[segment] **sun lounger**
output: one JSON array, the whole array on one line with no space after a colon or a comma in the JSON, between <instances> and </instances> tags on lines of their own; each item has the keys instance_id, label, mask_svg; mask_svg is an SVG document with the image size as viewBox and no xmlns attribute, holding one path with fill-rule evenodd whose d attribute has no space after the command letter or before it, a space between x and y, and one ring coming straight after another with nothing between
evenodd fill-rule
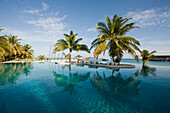
<instances>
[{"instance_id":1,"label":"sun lounger","mask_svg":"<svg viewBox=\"0 0 170 113\"><path fill-rule=\"evenodd\" d=\"M112 63L111 62L107 62L107 65L112 65Z\"/></svg>"}]
</instances>

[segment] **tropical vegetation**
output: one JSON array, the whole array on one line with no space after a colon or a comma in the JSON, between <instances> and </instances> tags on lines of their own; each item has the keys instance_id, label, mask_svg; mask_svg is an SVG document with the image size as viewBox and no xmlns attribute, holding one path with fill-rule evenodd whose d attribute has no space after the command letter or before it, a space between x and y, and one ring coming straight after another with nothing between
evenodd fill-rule
<instances>
[{"instance_id":1,"label":"tropical vegetation","mask_svg":"<svg viewBox=\"0 0 170 113\"><path fill-rule=\"evenodd\" d=\"M70 56L69 52L68 54L65 54L63 51L62 53L62 57L63 55L66 59L67 60L68 60Z\"/></svg>"},{"instance_id":2,"label":"tropical vegetation","mask_svg":"<svg viewBox=\"0 0 170 113\"><path fill-rule=\"evenodd\" d=\"M41 61L42 60L46 60L47 58L46 59L45 55L39 55L37 60ZM48 59L48 60L49 60L50 59Z\"/></svg>"},{"instance_id":3,"label":"tropical vegetation","mask_svg":"<svg viewBox=\"0 0 170 113\"><path fill-rule=\"evenodd\" d=\"M88 45L83 44L79 44L80 41L82 41L82 38L75 39L77 38L75 37L79 34L74 34L72 30L68 36L68 34L64 34L65 40L63 39L59 39L55 45L54 46L54 53L56 53L58 51L62 51L68 49L69 49L69 55L70 53L69 58L69 62L71 62L71 54L73 50L76 51L85 51L89 53L90 53L90 51L87 46Z\"/></svg>"},{"instance_id":4,"label":"tropical vegetation","mask_svg":"<svg viewBox=\"0 0 170 113\"><path fill-rule=\"evenodd\" d=\"M32 46L31 46L28 44L22 45L20 42L21 39L17 38L17 36L13 35L9 34L11 35L6 35L0 36L0 61L5 61L12 60L18 58L31 58L32 60L34 53L33 49L32 51ZM2 30L4 29L0 29L0 31Z\"/></svg>"},{"instance_id":5,"label":"tropical vegetation","mask_svg":"<svg viewBox=\"0 0 170 113\"><path fill-rule=\"evenodd\" d=\"M124 18L121 16L117 16L117 14L115 14L111 20L106 14L106 23L102 22L98 22L96 28L100 33L96 39L91 43L91 48L89 49L95 48L94 53L93 51L94 56L98 58L98 57L102 52L103 54L104 55L107 50L110 57L112 57L113 61L121 62L119 61L122 59L124 52L126 52L130 54L137 60L139 60L139 56L135 50L139 51L138 45L139 47L140 45L139 41L134 38L130 36L126 36L126 33L135 28L139 28L138 26L134 26L135 23L126 23L132 18Z\"/></svg>"},{"instance_id":6,"label":"tropical vegetation","mask_svg":"<svg viewBox=\"0 0 170 113\"><path fill-rule=\"evenodd\" d=\"M148 60L149 62L149 60L154 58L154 55L153 54L157 52L155 50L149 53L149 51L147 50L142 50L144 51L140 51L143 63L143 65L144 67L147 62Z\"/></svg>"}]
</instances>

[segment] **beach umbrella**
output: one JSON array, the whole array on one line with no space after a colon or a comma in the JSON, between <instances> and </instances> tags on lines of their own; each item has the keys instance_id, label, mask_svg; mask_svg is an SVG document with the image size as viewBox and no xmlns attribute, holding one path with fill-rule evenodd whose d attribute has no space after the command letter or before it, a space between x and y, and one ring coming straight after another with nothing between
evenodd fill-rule
<instances>
[{"instance_id":1,"label":"beach umbrella","mask_svg":"<svg viewBox=\"0 0 170 113\"><path fill-rule=\"evenodd\" d=\"M97 59L94 57L87 57L86 59L87 63L89 59Z\"/></svg>"},{"instance_id":2,"label":"beach umbrella","mask_svg":"<svg viewBox=\"0 0 170 113\"><path fill-rule=\"evenodd\" d=\"M79 61L83 60L83 57L80 55L78 55L74 57L78 60L76 61Z\"/></svg>"}]
</instances>

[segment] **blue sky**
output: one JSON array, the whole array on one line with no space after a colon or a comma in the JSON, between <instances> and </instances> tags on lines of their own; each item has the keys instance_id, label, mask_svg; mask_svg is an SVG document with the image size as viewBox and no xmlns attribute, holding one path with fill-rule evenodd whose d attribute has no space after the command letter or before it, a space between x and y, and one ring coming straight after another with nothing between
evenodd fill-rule
<instances>
[{"instance_id":1,"label":"blue sky","mask_svg":"<svg viewBox=\"0 0 170 113\"><path fill-rule=\"evenodd\" d=\"M69 34L70 30L74 30L74 33L79 33L77 38L82 37L83 39L82 43L86 44L90 47L91 41L95 39L99 33L95 29L97 22L104 21L105 23L105 15L111 17L116 13L121 16L126 17L133 17L132 21L136 23L141 29L135 29L126 34L126 35L134 37L139 40L141 44L140 49L157 50L157 54L170 54L170 0L0 0L0 4L1 8L0 13L0 27L4 29L0 34L0 35L7 34L12 34L17 36L22 39L22 43L27 43L31 45L35 51L35 57L41 54L48 56L50 47L53 44L59 39L64 38L63 33ZM73 56L80 54L86 56L93 56L92 52L90 54L83 52L73 52ZM132 58L130 55L126 54L125 53L124 58ZM109 57L107 54L104 56ZM67 53L69 51L64 51Z\"/></svg>"}]
</instances>

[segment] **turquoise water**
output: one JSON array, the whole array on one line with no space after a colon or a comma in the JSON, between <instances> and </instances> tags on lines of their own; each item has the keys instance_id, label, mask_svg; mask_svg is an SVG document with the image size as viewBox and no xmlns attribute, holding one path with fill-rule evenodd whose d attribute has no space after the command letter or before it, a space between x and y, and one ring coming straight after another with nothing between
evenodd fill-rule
<instances>
[{"instance_id":1,"label":"turquoise water","mask_svg":"<svg viewBox=\"0 0 170 113\"><path fill-rule=\"evenodd\" d=\"M53 63L18 63L0 64L0 113L67 113L126 113L134 112L143 113L170 113L170 66L158 66L159 62L155 65L153 64L149 64L148 67L142 67L140 63L138 64L134 62L137 68L129 69L111 69L91 67L86 66L66 65L61 65ZM126 60L121 62L131 62Z\"/></svg>"},{"instance_id":2,"label":"turquoise water","mask_svg":"<svg viewBox=\"0 0 170 113\"><path fill-rule=\"evenodd\" d=\"M145 64L149 65L153 65L162 66L170 66L170 62L168 60L167 62L163 61L149 61ZM122 59L121 61L122 63L125 62L129 63L142 64L142 60L140 59L138 63L136 60L132 59Z\"/></svg>"}]
</instances>

